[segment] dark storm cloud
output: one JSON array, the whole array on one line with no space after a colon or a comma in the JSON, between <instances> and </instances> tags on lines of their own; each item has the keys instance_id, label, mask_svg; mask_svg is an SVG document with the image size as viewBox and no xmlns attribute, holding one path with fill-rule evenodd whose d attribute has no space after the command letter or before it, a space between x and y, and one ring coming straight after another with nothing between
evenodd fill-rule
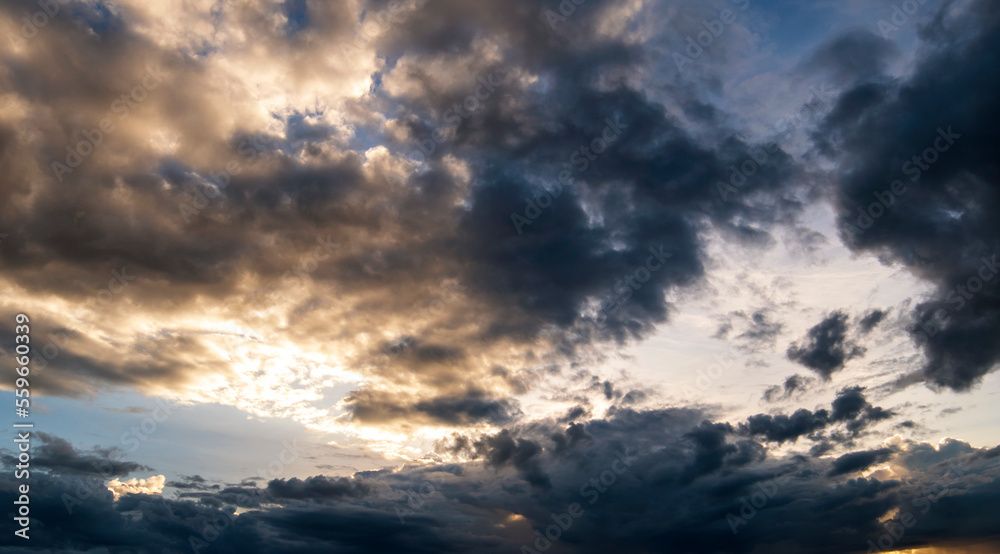
<instances>
[{"instance_id":1,"label":"dark storm cloud","mask_svg":"<svg viewBox=\"0 0 1000 554\"><path fill-rule=\"evenodd\" d=\"M860 387L852 387L841 390L831 404L831 410L821 409L814 411L800 409L791 414L757 414L749 417L746 422L739 425L740 433L752 436L759 436L770 442L783 443L787 441L794 442L804 436L816 442L831 440L848 443L874 424L895 416L894 412L869 404L863 393L864 389ZM828 436L821 432L836 424L843 424L847 434L836 431Z\"/></svg>"},{"instance_id":2,"label":"dark storm cloud","mask_svg":"<svg viewBox=\"0 0 1000 554\"><path fill-rule=\"evenodd\" d=\"M852 170L842 172L835 196L843 239L855 250L876 253L885 260L900 264L937 286L932 297L915 308L910 332L927 357L920 371L899 380L900 385L923 381L935 386L967 391L1000 361L1000 343L993 339L1000 331L1000 282L993 262L1000 249L1000 229L993 214L1000 208L997 127L1000 122L1000 108L993 99L1000 93L1000 78L993 69L1000 61L1000 16L989 1L963 3L948 2L921 28L914 72L902 81L875 76L845 91L814 137L818 148Z\"/></svg>"},{"instance_id":3,"label":"dark storm cloud","mask_svg":"<svg viewBox=\"0 0 1000 554\"><path fill-rule=\"evenodd\" d=\"M414 418L421 421L440 424L463 425L484 422L492 424L502 424L507 423L518 417L521 412L515 400L491 398L481 391L472 390L453 396L441 396L408 404L409 397L386 393L356 391L349 394L347 400L353 408L353 416L358 422L373 423L401 420L414 422Z\"/></svg>"},{"instance_id":4,"label":"dark storm cloud","mask_svg":"<svg viewBox=\"0 0 1000 554\"><path fill-rule=\"evenodd\" d=\"M474 393L466 396L453 398L445 397L439 397L432 400L418 403L414 405L414 409L445 423L458 424L470 422L485 421L492 424L503 424L508 423L521 413L516 403L506 399L492 400L479 393Z\"/></svg>"},{"instance_id":5,"label":"dark storm cloud","mask_svg":"<svg viewBox=\"0 0 1000 554\"><path fill-rule=\"evenodd\" d=\"M862 334L867 334L883 321L887 314L885 311L876 309L871 311L862 317L858 324L858 326Z\"/></svg>"},{"instance_id":6,"label":"dark storm cloud","mask_svg":"<svg viewBox=\"0 0 1000 554\"><path fill-rule=\"evenodd\" d=\"M849 82L881 76L899 52L894 43L865 30L857 30L840 35L820 46L814 54L802 64L802 70L814 72L829 72L836 82Z\"/></svg>"},{"instance_id":7,"label":"dark storm cloud","mask_svg":"<svg viewBox=\"0 0 1000 554\"><path fill-rule=\"evenodd\" d=\"M545 489L551 488L551 483L549 478L542 470L538 461L535 457L542 453L542 448L538 443L530 440L512 437L508 431L504 430L496 435L484 437L473 444L476 456L480 456L485 459L488 466L496 466L511 465L519 471L525 481L534 487Z\"/></svg>"},{"instance_id":8,"label":"dark storm cloud","mask_svg":"<svg viewBox=\"0 0 1000 554\"><path fill-rule=\"evenodd\" d=\"M854 419L858 417L862 412L869 405L863 394L863 389L860 387L851 387L840 392L832 404L832 410L831 419L835 421L841 421Z\"/></svg>"},{"instance_id":9,"label":"dark storm cloud","mask_svg":"<svg viewBox=\"0 0 1000 554\"><path fill-rule=\"evenodd\" d=\"M846 362L865 353L865 349L847 339L847 324L848 316L841 312L835 312L810 329L802 342L791 345L786 352L789 359L800 363L806 367L815 371L825 379L829 379L831 374L843 368Z\"/></svg>"},{"instance_id":10,"label":"dark storm cloud","mask_svg":"<svg viewBox=\"0 0 1000 554\"><path fill-rule=\"evenodd\" d=\"M267 492L276 499L285 499L296 500L311 499L316 500L325 499L334 500L344 497L363 497L370 493L370 489L360 482L345 478L329 478L322 476L315 476L302 480L295 478L287 480L273 480L267 483Z\"/></svg>"},{"instance_id":11,"label":"dark storm cloud","mask_svg":"<svg viewBox=\"0 0 1000 554\"><path fill-rule=\"evenodd\" d=\"M827 410L819 410L815 412L804 409L800 409L790 415L781 414L773 416L765 414L758 414L749 417L746 423L741 425L741 430L748 434L762 436L767 440L781 444L786 441L794 441L803 436L809 435L826 428L829 423Z\"/></svg>"},{"instance_id":12,"label":"dark storm cloud","mask_svg":"<svg viewBox=\"0 0 1000 554\"><path fill-rule=\"evenodd\" d=\"M854 452L842 455L833 461L829 474L831 476L841 475L866 469L875 464L884 462L889 459L894 452L892 449L884 448L875 450Z\"/></svg>"},{"instance_id":13,"label":"dark storm cloud","mask_svg":"<svg viewBox=\"0 0 1000 554\"><path fill-rule=\"evenodd\" d=\"M209 484L208 481L199 475L187 476L181 475L182 481L169 481L165 483L165 486L177 489L190 490L196 490L200 491L204 490L221 489L220 485L216 484Z\"/></svg>"},{"instance_id":14,"label":"dark storm cloud","mask_svg":"<svg viewBox=\"0 0 1000 554\"><path fill-rule=\"evenodd\" d=\"M111 552L141 554L197 548L204 552L444 552L481 553L536 548L537 533L551 533L552 515L566 513L574 502L583 510L552 542L551 552L659 551L666 542L675 553L762 552L866 553L865 539L883 534L882 517L898 508L917 516L897 548L991 540L996 530L991 514L1000 508L1000 457L997 449L978 449L955 439L938 446L904 441L896 447L843 453L836 458L773 457L761 443L737 436L729 425L705 420L703 414L689 410L620 411L615 416L567 427L538 423L475 439L480 459L458 464L362 472L351 478L317 476L306 479L272 480L265 489L238 487L182 499L131 494L114 503L110 495L97 494L67 514L60 496L76 485L73 477L58 481L43 471L32 477L33 547L78 553L103 547ZM907 477L859 476L858 472L880 462L905 472ZM7 471L0 478L0 501L11 502L14 483ZM764 495L764 505L749 514L744 506L753 495ZM587 438L559 443L548 438L578 433ZM531 479L547 478L548 487L531 486ZM843 529L851 529L853 539L844 540ZM8 534L0 544L14 546Z\"/></svg>"},{"instance_id":15,"label":"dark storm cloud","mask_svg":"<svg viewBox=\"0 0 1000 554\"><path fill-rule=\"evenodd\" d=\"M573 421L581 417L585 416L590 415L590 411L586 407L580 406L575 406L568 411L566 415L558 420L562 423L568 423Z\"/></svg>"},{"instance_id":16,"label":"dark storm cloud","mask_svg":"<svg viewBox=\"0 0 1000 554\"><path fill-rule=\"evenodd\" d=\"M651 247L674 254L666 268L653 272L651 281L627 293L628 299L617 303L601 334L621 339L649 332L652 323L665 321L669 311L662 293L701 275L697 241L677 202L711 199L701 179L722 174L724 166L712 153L694 143L661 109L625 86L601 92L580 86L602 71L633 66L642 60L635 50L606 42L588 43L569 40L546 29L537 7L518 4L494 14L493 5L474 10L455 2L427 6L409 28L409 35L393 37L389 45L403 49L416 47L425 56L448 54L443 36L469 47L469 28L504 35L513 59L527 63L525 70L541 72L553 80L550 92L528 96L513 83L504 89L498 101L486 101L474 116L458 126L456 139L436 146L432 159L451 152L475 163L482 184L472 192L472 209L462 221L462 252L472 263L469 284L506 316L486 330L492 335L534 335L540 325L556 324L567 329L593 321L585 312L586 304L623 294L624 278L644 265ZM518 233L510 215L525 213L527 198L544 193L528 176L556 176L563 171L579 171L586 184L564 188L555 201ZM619 138L596 158L583 158L575 170L569 158L607 130L609 120L621 129ZM407 98L413 110L425 103L444 113L456 98L421 88L423 95ZM655 141L666 141L666 149L685 152L684 162L665 163L662 157L651 158L647 147ZM621 197L645 197L656 189L662 198L643 213L621 203ZM575 26L590 27L607 4L595 3L574 16ZM598 229L590 226L583 210L585 192L588 204L604 213L608 224ZM628 238L626 250L610 251L604 246L613 234ZM613 182L624 190L612 197L607 186ZM589 64L566 63L571 57L585 57ZM530 57L519 57L532 48ZM407 70L422 71L420 65Z\"/></svg>"},{"instance_id":17,"label":"dark storm cloud","mask_svg":"<svg viewBox=\"0 0 1000 554\"><path fill-rule=\"evenodd\" d=\"M48 433L38 432L36 435L40 442L33 445L31 460L33 466L64 475L115 477L121 477L140 470L150 470L150 468L134 462L120 460L122 452L114 448L95 448L90 451L79 451L67 440ZM3 461L8 464L16 463L17 455L3 454Z\"/></svg>"}]
</instances>

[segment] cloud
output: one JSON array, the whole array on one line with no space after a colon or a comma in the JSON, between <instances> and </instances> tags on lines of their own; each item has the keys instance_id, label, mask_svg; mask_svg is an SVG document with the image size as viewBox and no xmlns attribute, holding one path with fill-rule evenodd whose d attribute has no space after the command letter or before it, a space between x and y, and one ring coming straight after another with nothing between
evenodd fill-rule
<instances>
[{"instance_id":1,"label":"cloud","mask_svg":"<svg viewBox=\"0 0 1000 554\"><path fill-rule=\"evenodd\" d=\"M125 494L143 494L148 495L161 494L165 485L165 476L161 475L145 478L133 478L123 482L116 478L106 483L106 487L113 493L115 501Z\"/></svg>"},{"instance_id":2,"label":"cloud","mask_svg":"<svg viewBox=\"0 0 1000 554\"><path fill-rule=\"evenodd\" d=\"M814 410L800 409L791 414L758 414L750 416L745 422L739 425L740 433L752 436L760 436L769 441L781 444L787 441L795 442L804 435L817 443L831 439L841 442L849 443L872 425L895 416L894 412L869 404L863 393L864 389L860 387L851 387L839 391L836 397L831 404L831 410L822 409ZM828 437L821 433L833 424L843 424L848 434L833 433Z\"/></svg>"},{"instance_id":3,"label":"cloud","mask_svg":"<svg viewBox=\"0 0 1000 554\"><path fill-rule=\"evenodd\" d=\"M875 464L884 462L890 458L893 453L891 449L883 448L877 450L853 452L838 457L833 463L829 473L830 477L864 470Z\"/></svg>"},{"instance_id":4,"label":"cloud","mask_svg":"<svg viewBox=\"0 0 1000 554\"><path fill-rule=\"evenodd\" d=\"M208 490L215 489L217 490L221 488L218 484L211 484L205 479L199 475L187 476L182 476L180 481L168 481L165 486L183 490Z\"/></svg>"},{"instance_id":5,"label":"cloud","mask_svg":"<svg viewBox=\"0 0 1000 554\"><path fill-rule=\"evenodd\" d=\"M217 552L497 552L534 544L574 502L585 514L554 543L553 552L656 551L668 544L678 552L845 552L844 529L861 542L901 509L921 512L899 547L996 540L998 453L952 439L935 446L898 439L872 445L871 430L902 413L873 405L862 387L844 386L828 406L772 410L730 423L695 407L652 408L656 391L596 374L594 368L674 320L682 300L709 292L716 239L745 250L769 248L791 230L799 252L816 252L824 236L803 226L806 209L831 200L844 243L906 269L935 286L910 315L909 332L928 359L923 368L896 381L966 391L1000 361L998 280L985 277L997 246L997 13L986 1L949 2L920 29L911 73L891 76L901 54L890 42L858 29L829 38L792 71L792 77L844 82L839 98L818 124L798 122L813 148L776 145L745 133L747 115L728 97L730 62L770 52L772 36L741 20L682 76L668 54L734 2L585 2L555 30L538 2L216 1L70 3L33 37L18 37L32 1L0 2L4 107L0 114L0 298L0 320L24 310L33 316L33 388L42 396L83 398L120 390L236 407L253 416L288 419L411 463L393 469L225 484L194 476L126 478L147 468L108 448L81 449L43 432L33 454L32 508L43 530L32 547L57 551L178 552L196 545ZM845 310L830 313L784 353L827 381L866 350L856 342L880 325L887 313L875 309L851 321ZM716 333L749 353L772 350L786 325L774 304L729 314ZM763 394L768 402L800 399L818 380L793 374ZM751 518L735 533L726 517L763 489L768 522ZM431 453L400 445L427 436L439 441ZM9 502L15 485L8 472L0 476L0 501ZM527 412L540 402L561 402L550 417ZM909 182L917 155L937 158ZM10 326L2 328L0 343L14 344Z\"/></svg>"},{"instance_id":6,"label":"cloud","mask_svg":"<svg viewBox=\"0 0 1000 554\"><path fill-rule=\"evenodd\" d=\"M797 393L801 393L815 382L815 379L795 374L786 378L782 386L774 385L765 390L762 399L767 402L774 402L791 398Z\"/></svg>"},{"instance_id":7,"label":"cloud","mask_svg":"<svg viewBox=\"0 0 1000 554\"><path fill-rule=\"evenodd\" d=\"M322 476L315 476L302 480L294 478L287 480L273 480L267 483L267 491L275 499L289 499L293 500L314 499L337 499L343 497L363 497L371 490L362 483L344 478L329 478Z\"/></svg>"},{"instance_id":8,"label":"cloud","mask_svg":"<svg viewBox=\"0 0 1000 554\"><path fill-rule=\"evenodd\" d=\"M36 467L67 475L92 476L100 475L105 477L122 476L141 470L148 471L152 468L133 462L120 460L122 453L120 449L96 447L88 451L82 451L75 448L66 440L46 432L39 432L35 434L41 443L33 445L31 463ZM17 460L17 456L4 454L1 458L9 465Z\"/></svg>"},{"instance_id":9,"label":"cloud","mask_svg":"<svg viewBox=\"0 0 1000 554\"><path fill-rule=\"evenodd\" d=\"M740 343L740 349L746 352L756 353L773 348L784 327L782 323L773 321L772 309L765 308L754 311L749 316L742 311L731 312L724 320L715 334L715 338L726 338L734 328L736 322L742 322L744 330L731 339Z\"/></svg>"},{"instance_id":10,"label":"cloud","mask_svg":"<svg viewBox=\"0 0 1000 554\"><path fill-rule=\"evenodd\" d=\"M989 2L979 1L965 3L945 2L921 30L912 72L896 80L884 75L870 75L844 91L813 137L818 151L826 153L838 166L852 169L836 174L837 187L833 194L842 238L854 251L875 253L888 263L899 264L936 287L933 294L914 308L909 333L927 357L922 367L898 380L900 386L921 382L940 388L967 390L993 369L1000 358L1000 345L987 338L996 334L1000 320L997 299L998 281L991 266L1000 231L990 215L998 203L994 191L997 173L995 128L1000 115L993 101L1000 86L996 79L982 79L984 69L996 64L999 19Z\"/></svg>"},{"instance_id":11,"label":"cloud","mask_svg":"<svg viewBox=\"0 0 1000 554\"><path fill-rule=\"evenodd\" d=\"M843 368L845 363L850 360L864 355L866 349L846 339L848 315L838 311L833 313L821 322L809 330L803 342L790 345L786 353L789 359L800 363L804 366L815 371L825 379L829 379L831 374Z\"/></svg>"},{"instance_id":12,"label":"cloud","mask_svg":"<svg viewBox=\"0 0 1000 554\"><path fill-rule=\"evenodd\" d=\"M34 535L35 547L81 552L108 545L144 552L188 549L191 537L218 551L365 552L420 551L472 553L530 547L552 522L551 515L565 512L572 503L580 504L584 514L553 543L571 552L605 552L612 544L629 551L651 550L669 540L675 552L743 551L798 552L863 552L865 537L880 537L887 516L908 511L915 517L898 548L994 541L993 507L1000 507L1000 455L953 439L938 446L899 439L883 448L845 452L836 458L810 458L794 453L776 454L723 423L707 420L704 413L682 409L636 411L623 408L610 418L585 421L579 428L589 438L561 443L551 438L575 432L565 425L539 422L472 439L478 456L465 462L361 472L350 478L321 476L271 480L265 489L234 487L179 499L134 492L118 497L94 495L68 515L60 497L75 485L73 477L59 481L45 471L32 476L39 488L32 500L34 518L61 531ZM726 514L739 514L744 501L762 490L769 491L765 505L734 534ZM8 501L14 490L11 475L0 476L0 500ZM854 547L841 541L845 526L859 538ZM867 478L858 474L876 463L885 465ZM543 476L549 486L533 484ZM764 517L781 525L765 525Z\"/></svg>"},{"instance_id":13,"label":"cloud","mask_svg":"<svg viewBox=\"0 0 1000 554\"><path fill-rule=\"evenodd\" d=\"M885 311L876 309L877 310L872 310L862 317L858 324L858 326L862 334L867 334L882 322L887 315Z\"/></svg>"},{"instance_id":14,"label":"cloud","mask_svg":"<svg viewBox=\"0 0 1000 554\"><path fill-rule=\"evenodd\" d=\"M414 402L411 394L395 394L387 392L375 392L359 391L353 392L345 399L345 403L350 406L355 420L367 424L393 424L403 421L464 426L482 422L496 425L510 422L521 413L516 402L504 398L496 399L489 398L483 391L473 390L447 396L441 396Z\"/></svg>"},{"instance_id":15,"label":"cloud","mask_svg":"<svg viewBox=\"0 0 1000 554\"><path fill-rule=\"evenodd\" d=\"M790 192L803 187L798 164L778 147L753 176L754 193L723 201L712 186L762 145L740 137L720 114L706 119L722 138L710 141L687 117L716 109L692 90L672 85L670 103L646 94L643 82L605 76L654 74L673 63L652 60L626 30L654 18L665 25L648 37L684 41L681 26L666 8L637 9L596 1L577 11L571 26L601 39L585 41L551 30L537 4L466 6L459 2L405 4L390 20L373 23L386 6L353 2L337 7L252 1L234 5L189 4L172 11L129 0L106 13L93 7L66 13L6 57L11 105L0 121L9 171L0 186L3 201L2 290L28 298L40 320L60 320L60 330L40 328L39 339L56 344L56 356L39 358L38 391L57 396L93 396L115 387L198 402L221 402L260 416L291 417L315 428L405 425L405 418L460 428L507 421L520 409L510 397L528 392L539 366L566 367L603 356L602 349L648 336L677 309L668 298L703 282L706 262L706 223L740 243L766 244L777 226L794 223L804 203ZM511 220L535 199L549 206L519 232ZM67 149L91 151L71 172L56 176L50 164L66 162ZM0 7L3 27L15 33L22 11L9 3ZM767 319L746 339L768 342L776 324ZM86 143L106 117L116 126L96 144ZM135 90L158 66L164 76L154 89Z\"/></svg>"},{"instance_id":16,"label":"cloud","mask_svg":"<svg viewBox=\"0 0 1000 554\"><path fill-rule=\"evenodd\" d=\"M876 35L866 30L854 30L839 35L820 45L812 55L801 65L800 70L807 72L826 72L837 82L849 82L879 77L885 73L889 65L899 54L897 47L891 41Z\"/></svg>"}]
</instances>

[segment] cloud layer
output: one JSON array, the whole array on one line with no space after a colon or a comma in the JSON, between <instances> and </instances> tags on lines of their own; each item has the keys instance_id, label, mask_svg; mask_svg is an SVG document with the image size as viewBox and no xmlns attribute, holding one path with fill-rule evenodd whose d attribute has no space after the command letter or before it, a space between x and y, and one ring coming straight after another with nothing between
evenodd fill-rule
<instances>
[{"instance_id":1,"label":"cloud layer","mask_svg":"<svg viewBox=\"0 0 1000 554\"><path fill-rule=\"evenodd\" d=\"M32 509L39 523L33 547L70 552L498 552L748 552L862 552L926 546L997 547L998 451L949 438L935 445L892 435L918 407L884 402L886 394L921 384L943 394L970 391L1000 363L1000 243L997 150L1000 14L987 0L948 2L922 9L912 52L863 28L840 29L806 51L776 27L764 2L529 2L248 0L239 2L60 1L51 14L30 0L0 0L0 320L25 311L32 317L32 395L87 400L113 391L161 396L183 405L218 403L261 418L284 418L403 467L336 475L221 481L124 460L121 451L39 432L33 453ZM628 348L667 329L682 343L693 331L670 326L693 297L709 307L693 316L750 358L734 387L752 381L766 411L727 419L719 405L667 404L663 389L608 370ZM750 263L781 244L810 265L836 232L847 249L914 277L932 291L895 304L849 305L787 317L798 306L786 276L759 287ZM733 307L716 274L726 247L744 258L736 281L753 295L753 308ZM809 114L784 127L745 106L765 97ZM874 355L890 335L907 339L885 371ZM769 60L771 29L798 58ZM758 379L770 351L793 370ZM799 93L815 84L833 92L805 101ZM662 370L667 382L686 366L672 359ZM0 498L14 496L15 482L0 476ZM834 212L831 237L814 214ZM10 327L2 327L0 345L15 344Z\"/></svg>"},{"instance_id":2,"label":"cloud layer","mask_svg":"<svg viewBox=\"0 0 1000 554\"><path fill-rule=\"evenodd\" d=\"M492 552L527 548L550 552L659 551L666 540L675 552L865 552L898 524L906 531L892 542L899 549L934 544L997 544L991 515L1000 504L998 450L977 449L951 438L938 445L896 439L877 449L819 458L796 452L778 453L773 448L783 437L750 438L730 425L706 420L706 414L690 409L639 411L620 409L610 418L569 424L534 424L464 441L451 438L440 446L467 452L470 461L358 473L352 478L274 479L260 489L249 483L210 487L194 476L178 500L146 494L136 488L121 487L122 498L114 503L111 492L99 492L68 510L60 497L91 478L84 476L57 481L47 473L36 474L38 492L32 500L39 528L32 545L80 553L102 545L114 552L182 551L193 546L206 551L373 552ZM835 403L829 422L839 426L856 421L857 411ZM3 497L13 494L13 480L3 476Z\"/></svg>"}]
</instances>

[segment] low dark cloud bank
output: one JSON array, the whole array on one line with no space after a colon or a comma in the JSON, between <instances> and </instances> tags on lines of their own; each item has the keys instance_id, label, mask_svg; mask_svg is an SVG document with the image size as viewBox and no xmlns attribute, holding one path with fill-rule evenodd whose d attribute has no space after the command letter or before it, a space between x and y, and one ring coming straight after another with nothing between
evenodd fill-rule
<instances>
[{"instance_id":1,"label":"low dark cloud bank","mask_svg":"<svg viewBox=\"0 0 1000 554\"><path fill-rule=\"evenodd\" d=\"M156 553L190 551L193 544L199 552L518 552L523 544L537 551L535 531L552 535L550 552L830 552L867 552L867 541L886 533L880 519L897 508L916 517L897 547L915 547L955 539L967 545L995 540L993 513L1000 508L1000 451L974 448L954 439L937 447L905 440L880 449L848 451L848 434L828 433L840 455L821 459L803 453L775 454L771 449L790 435L758 434L759 415L739 427L708 421L704 413L687 409L638 411L621 408L610 418L569 425L538 423L479 437L453 437L442 442L441 449L468 454L468 462L363 472L350 478L317 476L304 479L274 479L259 488L249 484L193 490L182 486L180 499L138 494L126 495L117 502L96 483L95 493L67 513L64 498L95 479L87 474L57 478L55 472L35 472L32 477L33 547L65 552ZM816 412L824 425L812 426L815 434L825 426L848 426L875 411L858 389L841 392L830 410ZM13 501L13 483L6 471L0 481L0 502ZM563 531L549 528L568 510L581 511ZM897 474L882 469L865 477L858 472L875 469L885 463ZM770 421L795 421L801 417L778 415ZM203 485L204 480L195 475L183 481ZM8 545L7 552L28 552Z\"/></svg>"}]
</instances>

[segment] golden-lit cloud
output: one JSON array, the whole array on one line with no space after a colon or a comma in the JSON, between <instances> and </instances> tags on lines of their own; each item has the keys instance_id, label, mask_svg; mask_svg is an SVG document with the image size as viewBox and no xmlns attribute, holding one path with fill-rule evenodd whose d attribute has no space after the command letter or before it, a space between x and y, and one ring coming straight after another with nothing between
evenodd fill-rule
<instances>
[{"instance_id":1,"label":"golden-lit cloud","mask_svg":"<svg viewBox=\"0 0 1000 554\"><path fill-rule=\"evenodd\" d=\"M122 482L118 477L106 483L106 487L113 493L115 501L125 494L136 494L157 495L161 494L165 485L165 479L164 475L158 475L147 478L133 478Z\"/></svg>"}]
</instances>

